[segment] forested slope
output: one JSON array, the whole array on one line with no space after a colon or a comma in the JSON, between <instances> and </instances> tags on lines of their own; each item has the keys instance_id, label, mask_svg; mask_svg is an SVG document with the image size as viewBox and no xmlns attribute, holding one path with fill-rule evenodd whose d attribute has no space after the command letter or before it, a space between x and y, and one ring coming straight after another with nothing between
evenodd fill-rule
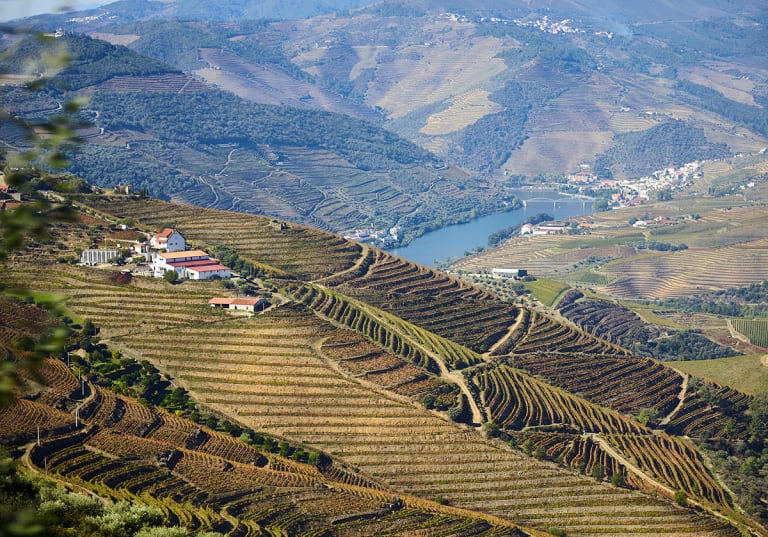
<instances>
[{"instance_id":1,"label":"forested slope","mask_svg":"<svg viewBox=\"0 0 768 537\"><path fill-rule=\"evenodd\" d=\"M276 216L339 232L372 224L386 229L400 223L412 237L426 228L466 220L478 211L501 210L503 201L489 192L472 191L467 174L444 166L436 157L418 146L367 121L315 109L250 103L123 47L76 35L67 35L55 44L30 40L21 41L5 68L8 72L20 72L33 57L43 57L46 47L65 46L80 58L58 74L36 95L6 86L3 105L8 112L35 121L56 113L61 102L82 99L85 104L79 116L91 126L81 131L86 144L70 156L70 170L102 188L124 183L162 198ZM23 135L18 134L12 143L24 145Z\"/></svg>"}]
</instances>

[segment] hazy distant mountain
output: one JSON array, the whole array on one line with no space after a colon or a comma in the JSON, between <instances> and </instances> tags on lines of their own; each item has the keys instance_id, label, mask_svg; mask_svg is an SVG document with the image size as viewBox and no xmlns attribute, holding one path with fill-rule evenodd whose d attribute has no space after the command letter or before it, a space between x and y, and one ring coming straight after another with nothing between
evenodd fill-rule
<instances>
[{"instance_id":1,"label":"hazy distant mountain","mask_svg":"<svg viewBox=\"0 0 768 537\"><path fill-rule=\"evenodd\" d=\"M414 10L418 12L453 12L469 15L502 16L525 16L534 12L561 17L574 17L595 22L616 24L612 31L631 31L623 25L665 21L681 22L699 19L732 18L765 18L764 11L757 3L747 0L696 0L637 2L630 0L544 0L533 3L529 0L397 0L372 1L368 0L320 0L309 2L301 0L235 0L213 3L200 0L123 0L81 13L91 17L108 12L112 18L134 19L139 18L177 18L183 20L218 21L265 19L299 19L363 8L370 11ZM70 13L42 17L62 23L77 16Z\"/></svg>"},{"instance_id":2,"label":"hazy distant mountain","mask_svg":"<svg viewBox=\"0 0 768 537\"><path fill-rule=\"evenodd\" d=\"M303 0L232 0L225 2L211 2L199 0L171 0L167 1L145 0L123 0L106 4L102 7L81 12L84 16L97 16L101 13L109 12L111 17L118 17L126 19L149 18L178 18L184 20L222 21L264 19L299 19L351 9L370 4L370 0L320 0L308 2ZM43 17L48 20L56 20L63 23L72 18L81 18L70 12L62 15L55 14L51 17Z\"/></svg>"},{"instance_id":3,"label":"hazy distant mountain","mask_svg":"<svg viewBox=\"0 0 768 537\"><path fill-rule=\"evenodd\" d=\"M336 144L334 157L293 153L290 159L274 148L238 163L247 174L251 160L270 163L264 170L289 171L296 180L267 185L262 201L254 193L255 178L236 185L222 179L228 151L224 146L209 168L200 164L206 160L185 152L165 150L145 154L147 170L155 170L159 159L185 179L183 188L162 193L197 203L278 214L332 229L364 220L393 224L405 218L432 219L432 211L417 211L408 203L372 203L414 196L416 192L436 193L430 186L437 177L462 177L436 199L449 199L461 213L476 203L480 212L496 208L510 176L566 175L590 166L602 176L631 177L671 164L759 150L768 145L768 60L755 52L768 42L768 15L747 1L628 2L568 1L522 2L402 0L363 5L359 2L230 2L210 14L209 3L194 1L160 2L125 0L83 14L35 19L42 27L89 34L163 62L204 85L228 92L256 105L282 108L282 116L296 118L327 111L364 121L375 138L386 139L386 130L430 153L424 162L449 164L457 174L393 172L384 144L371 155ZM399 192L393 198L375 185L355 197L354 211L341 213L333 207L318 211L318 202L337 197L333 186L338 179L337 156L358 169L357 184L374 168ZM104 81L113 93L144 90L157 92L157 81L138 79ZM283 189L322 185L301 203ZM315 151L318 145L294 140L293 146ZM254 178L275 177L259 170ZM170 130L185 133L184 124ZM127 140L119 136L110 148Z\"/></svg>"}]
</instances>

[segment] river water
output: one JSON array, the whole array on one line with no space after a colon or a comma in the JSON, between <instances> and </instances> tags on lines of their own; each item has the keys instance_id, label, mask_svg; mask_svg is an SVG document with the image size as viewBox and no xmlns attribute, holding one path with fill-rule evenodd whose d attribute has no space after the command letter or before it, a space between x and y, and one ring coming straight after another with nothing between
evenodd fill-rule
<instances>
[{"instance_id":1,"label":"river water","mask_svg":"<svg viewBox=\"0 0 768 537\"><path fill-rule=\"evenodd\" d=\"M513 226L520 225L532 216L541 213L552 215L556 221L593 212L592 201L573 198L568 198L556 192L528 191L521 191L516 194L522 200L529 200L526 207L510 211L488 215L463 224L452 225L424 234L404 247L391 250L394 254L426 266L432 266L447 259L461 257L478 246L487 246L488 236L495 232Z\"/></svg>"}]
</instances>

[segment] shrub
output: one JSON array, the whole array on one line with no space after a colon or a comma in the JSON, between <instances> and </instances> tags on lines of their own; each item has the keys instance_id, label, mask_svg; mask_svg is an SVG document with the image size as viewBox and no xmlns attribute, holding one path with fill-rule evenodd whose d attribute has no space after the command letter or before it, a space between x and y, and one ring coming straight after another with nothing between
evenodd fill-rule
<instances>
[{"instance_id":1,"label":"shrub","mask_svg":"<svg viewBox=\"0 0 768 537\"><path fill-rule=\"evenodd\" d=\"M501 428L495 421L490 421L485 424L485 433L488 438L494 438L499 436L501 432Z\"/></svg>"},{"instance_id":2,"label":"shrub","mask_svg":"<svg viewBox=\"0 0 768 537\"><path fill-rule=\"evenodd\" d=\"M451 407L448 411L448 417L452 420L457 422L461 420L463 413L461 408L457 406L453 406L455 407Z\"/></svg>"},{"instance_id":3,"label":"shrub","mask_svg":"<svg viewBox=\"0 0 768 537\"><path fill-rule=\"evenodd\" d=\"M658 417L658 411L653 408L644 408L639 412L638 419L643 425L648 426L653 426L657 423Z\"/></svg>"},{"instance_id":4,"label":"shrub","mask_svg":"<svg viewBox=\"0 0 768 537\"><path fill-rule=\"evenodd\" d=\"M592 477L599 481L602 481L604 476L604 466L600 463L596 463L598 464L595 464L592 470Z\"/></svg>"}]
</instances>

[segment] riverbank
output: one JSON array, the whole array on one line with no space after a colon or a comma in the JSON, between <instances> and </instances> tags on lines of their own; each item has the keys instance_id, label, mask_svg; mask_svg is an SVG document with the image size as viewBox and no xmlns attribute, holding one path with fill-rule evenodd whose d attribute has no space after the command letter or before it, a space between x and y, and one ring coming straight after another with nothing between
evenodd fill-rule
<instances>
[{"instance_id":1,"label":"riverbank","mask_svg":"<svg viewBox=\"0 0 768 537\"><path fill-rule=\"evenodd\" d=\"M528 190L521 189L516 195L524 202L522 207L509 211L487 215L463 224L452 225L429 232L415 239L406 246L389 250L393 253L423 265L433 267L450 259L462 257L480 247L486 247L489 235L507 228L520 225L527 219L539 213L549 213L555 221L593 213L593 204L591 199L576 198L556 191Z\"/></svg>"}]
</instances>

